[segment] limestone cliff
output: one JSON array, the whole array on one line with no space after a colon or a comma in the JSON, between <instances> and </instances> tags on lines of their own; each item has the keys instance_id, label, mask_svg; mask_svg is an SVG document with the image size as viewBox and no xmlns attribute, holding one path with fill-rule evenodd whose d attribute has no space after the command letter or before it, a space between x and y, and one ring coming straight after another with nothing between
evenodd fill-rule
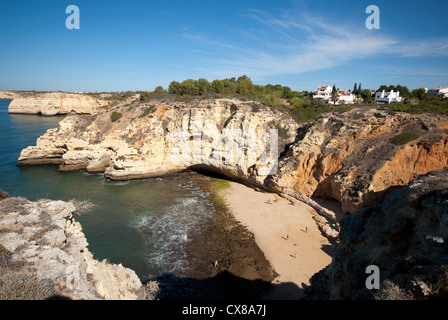
<instances>
[{"instance_id":1,"label":"limestone cliff","mask_svg":"<svg viewBox=\"0 0 448 320\"><path fill-rule=\"evenodd\" d=\"M212 170L246 182L261 185L268 175L270 154L277 154L272 162L276 163L278 155L282 152L285 145L292 142L298 125L290 118L264 106L257 112L252 112L254 102L246 102L235 100L218 99L197 101L193 103L153 101L145 104L137 103L126 105L121 104L92 116L68 116L60 123L59 128L50 130L37 140L36 146L31 146L23 150L18 160L18 165L49 164L59 164L62 171L83 170L90 172L104 172L106 177L115 180L146 178L180 171L189 168ZM269 140L269 130L278 127L285 128L287 136ZM261 138L263 133L266 143L256 143L256 134ZM113 115L118 115L119 119L114 122ZM263 151L266 156L262 162ZM225 143L232 148L225 148ZM230 135L222 135L226 131Z\"/></svg>"},{"instance_id":2,"label":"limestone cliff","mask_svg":"<svg viewBox=\"0 0 448 320\"><path fill-rule=\"evenodd\" d=\"M135 272L122 266L95 260L87 248L88 244L79 223L75 221L74 215L77 211L76 207L70 202L43 200L32 202L22 198L7 198L0 200L0 293L1 299L29 299L62 298L95 300L99 299L116 300L130 300L146 298L145 290ZM35 296L30 292L24 292L31 288L36 291ZM22 286L24 290L17 290Z\"/></svg>"},{"instance_id":3,"label":"limestone cliff","mask_svg":"<svg viewBox=\"0 0 448 320\"><path fill-rule=\"evenodd\" d=\"M442 299L448 299L448 170L431 172L405 187L392 193L376 206L361 209L341 219L340 243L335 246L335 253L330 265L312 277L311 286L305 292L305 298L310 299ZM366 281L371 272L366 273L366 268L370 265L378 266L380 289L367 289Z\"/></svg>"},{"instance_id":4,"label":"limestone cliff","mask_svg":"<svg viewBox=\"0 0 448 320\"><path fill-rule=\"evenodd\" d=\"M308 197L326 197L335 199L341 203L343 212L353 212L357 209L374 204L395 188L407 185L414 180L417 175L448 167L448 118L440 116L399 114L390 115L371 108L362 108L339 114L325 114L313 121L302 125L299 129L296 139L279 163L279 171L269 182L272 189L291 194L304 195ZM393 140L403 132L405 137L412 136L415 140Z\"/></svg>"},{"instance_id":5,"label":"limestone cliff","mask_svg":"<svg viewBox=\"0 0 448 320\"><path fill-rule=\"evenodd\" d=\"M177 172L189 168L211 170L252 185L297 198L319 208L311 198L324 197L335 199L341 204L342 212L351 212L379 201L396 188L409 184L419 174L448 167L448 117L427 114L415 115L400 113L393 115L379 111L374 107L357 108L343 113L328 113L306 123L299 125L287 114L268 107L258 102L226 99L194 100L188 103L169 99L158 99L143 104L136 100L123 102L107 108L101 108L97 114L89 116L75 115L69 116L61 122L59 128L52 129L37 140L36 146L31 146L23 150L18 160L18 165L57 164L62 171L83 170L90 172L104 172L107 178L118 180L145 178ZM268 135L270 129L278 129L278 145L272 145ZM334 220L336 215L323 209L319 211ZM261 140L252 139L260 132L267 133ZM227 130L237 134L229 137L221 134ZM227 142L232 146L232 150L225 148ZM274 159L265 156L274 155L279 157Z\"/></svg>"},{"instance_id":6,"label":"limestone cliff","mask_svg":"<svg viewBox=\"0 0 448 320\"><path fill-rule=\"evenodd\" d=\"M9 113L27 114L37 114L45 116L49 116L74 113L79 114L93 114L97 112L99 107L107 105L106 101L96 99L88 95L71 93L57 92L49 92L45 93L23 93L14 96L14 100L10 104L8 110Z\"/></svg>"}]
</instances>

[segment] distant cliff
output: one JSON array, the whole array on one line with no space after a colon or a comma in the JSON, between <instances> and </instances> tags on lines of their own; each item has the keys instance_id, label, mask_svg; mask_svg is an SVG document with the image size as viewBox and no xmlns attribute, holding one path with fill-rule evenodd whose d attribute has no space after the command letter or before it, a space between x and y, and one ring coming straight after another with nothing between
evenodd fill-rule
<instances>
[{"instance_id":1,"label":"distant cliff","mask_svg":"<svg viewBox=\"0 0 448 320\"><path fill-rule=\"evenodd\" d=\"M340 241L335 247L335 253L330 265L312 277L310 286L305 292L306 299L379 299L383 300L434 299L448 300L448 170L431 172L398 191L393 192L383 201L377 205L359 210L343 218L340 222ZM368 275L365 270L370 264L378 267L380 289L366 289L366 282Z\"/></svg>"},{"instance_id":2,"label":"distant cliff","mask_svg":"<svg viewBox=\"0 0 448 320\"><path fill-rule=\"evenodd\" d=\"M14 114L35 114L47 116L70 114L94 114L98 112L98 108L108 104L106 101L96 99L90 96L82 94L58 92L36 93L14 93L13 95L5 93L1 96L5 97L9 96L13 98L8 108L8 112Z\"/></svg>"}]
</instances>

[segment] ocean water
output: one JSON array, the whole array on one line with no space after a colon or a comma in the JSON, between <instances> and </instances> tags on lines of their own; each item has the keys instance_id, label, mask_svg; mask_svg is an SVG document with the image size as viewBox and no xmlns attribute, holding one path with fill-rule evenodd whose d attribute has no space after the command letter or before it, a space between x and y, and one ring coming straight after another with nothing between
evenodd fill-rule
<instances>
[{"instance_id":1,"label":"ocean water","mask_svg":"<svg viewBox=\"0 0 448 320\"><path fill-rule=\"evenodd\" d=\"M100 260L106 259L112 263L119 263L134 270L142 280L168 272L177 276L188 276L188 271L192 268L186 248L190 240L205 226L214 222L215 209L210 194L196 182L181 175L170 177L134 181L116 182L105 179L102 174L88 174L84 172L61 173L56 166L17 167L16 163L22 149L30 145L35 145L36 139L49 129L57 127L63 116L47 117L28 115L9 115L7 109L10 101L0 99L0 189L8 192L10 196L19 196L34 200L45 198L57 200L87 200L95 205L94 210L75 217L81 224L94 257Z\"/></svg>"}]
</instances>

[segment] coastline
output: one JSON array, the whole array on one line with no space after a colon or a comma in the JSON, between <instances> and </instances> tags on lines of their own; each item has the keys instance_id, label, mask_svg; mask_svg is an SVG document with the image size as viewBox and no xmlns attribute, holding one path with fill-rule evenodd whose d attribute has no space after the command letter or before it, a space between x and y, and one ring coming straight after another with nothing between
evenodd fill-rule
<instances>
[{"instance_id":1,"label":"coastline","mask_svg":"<svg viewBox=\"0 0 448 320\"><path fill-rule=\"evenodd\" d=\"M249 231L253 233L257 244L278 275L272 283L276 285L273 290L264 298L279 300L301 299L304 289L310 285L309 281L312 276L331 263L331 244L327 238L322 235L313 217L311 207L298 201L293 202L269 193L260 192L241 184L230 182L230 186L220 192L236 220L247 227Z\"/></svg>"}]
</instances>

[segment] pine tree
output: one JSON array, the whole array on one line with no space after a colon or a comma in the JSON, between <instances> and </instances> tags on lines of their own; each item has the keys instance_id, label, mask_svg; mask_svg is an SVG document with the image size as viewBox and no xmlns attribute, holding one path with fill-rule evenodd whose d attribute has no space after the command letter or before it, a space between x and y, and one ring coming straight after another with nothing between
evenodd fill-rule
<instances>
[{"instance_id":1,"label":"pine tree","mask_svg":"<svg viewBox=\"0 0 448 320\"><path fill-rule=\"evenodd\" d=\"M339 98L339 95L338 90L337 90L335 85L334 84L332 91L332 99L335 105L338 100Z\"/></svg>"}]
</instances>

